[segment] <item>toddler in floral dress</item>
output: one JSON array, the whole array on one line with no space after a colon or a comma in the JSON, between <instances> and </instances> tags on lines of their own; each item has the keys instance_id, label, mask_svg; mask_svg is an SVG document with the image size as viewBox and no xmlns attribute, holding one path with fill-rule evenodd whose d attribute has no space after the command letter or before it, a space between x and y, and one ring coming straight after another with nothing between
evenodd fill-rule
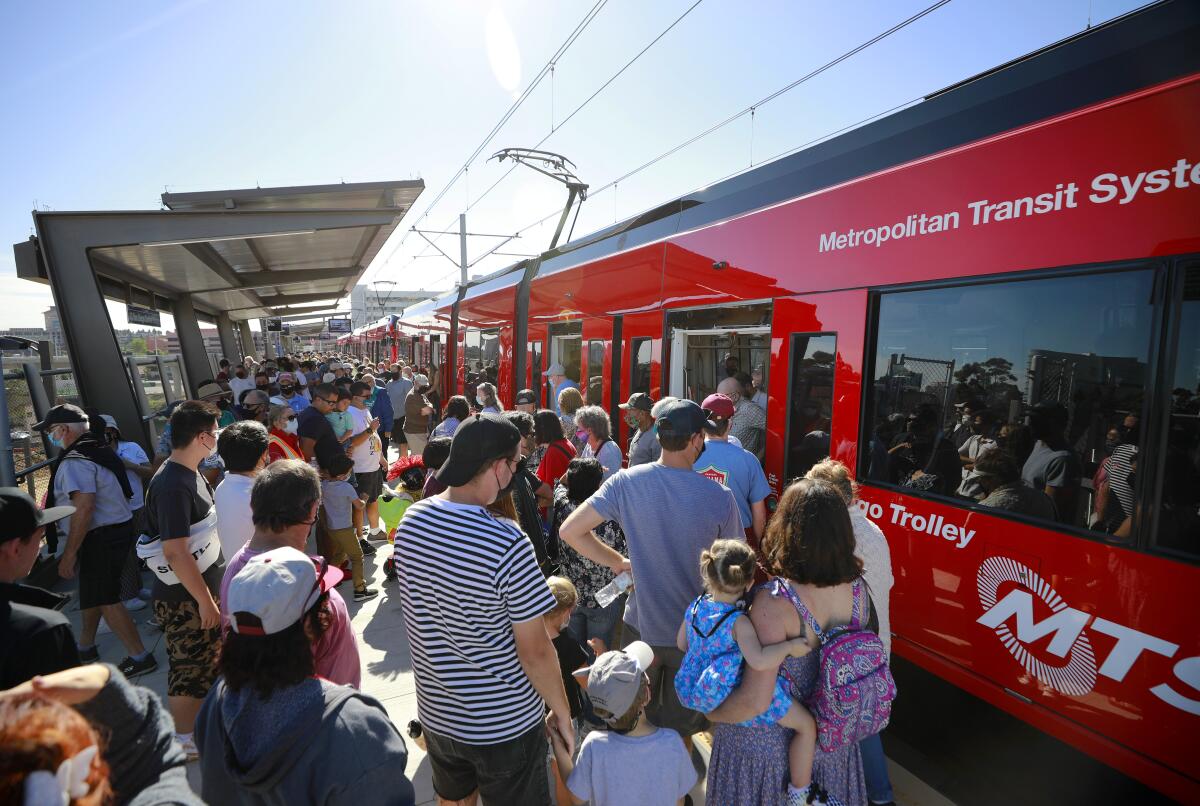
<instances>
[{"instance_id":1,"label":"toddler in floral dress","mask_svg":"<svg viewBox=\"0 0 1200 806\"><path fill-rule=\"evenodd\" d=\"M754 585L755 553L746 543L738 540L717 540L701 556L701 572L706 591L689 606L677 636L677 646L686 654L675 677L675 686L681 705L705 713L715 710L741 682L743 661L755 670L778 670L785 657L802 657L811 651L806 632L797 638L766 646L762 645L748 615L744 612L742 598ZM741 724L747 726L781 725L796 731L789 745L790 782L787 804L808 804L816 739L816 724L808 710L791 696L789 681L780 673L769 710Z\"/></svg>"}]
</instances>

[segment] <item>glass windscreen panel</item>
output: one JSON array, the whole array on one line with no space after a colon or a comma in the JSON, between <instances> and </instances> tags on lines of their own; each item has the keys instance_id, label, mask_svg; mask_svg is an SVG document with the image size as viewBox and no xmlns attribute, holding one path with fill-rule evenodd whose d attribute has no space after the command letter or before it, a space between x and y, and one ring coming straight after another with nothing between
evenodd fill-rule
<instances>
[{"instance_id":1,"label":"glass windscreen panel","mask_svg":"<svg viewBox=\"0 0 1200 806\"><path fill-rule=\"evenodd\" d=\"M494 385L497 384L499 368L499 331L495 330L481 331L480 362L475 368L477 372L481 371L488 381Z\"/></svg>"},{"instance_id":2,"label":"glass windscreen panel","mask_svg":"<svg viewBox=\"0 0 1200 806\"><path fill-rule=\"evenodd\" d=\"M791 365L785 477L790 480L803 477L814 464L829 456L837 340L835 334L793 334L791 338Z\"/></svg>"},{"instance_id":3,"label":"glass windscreen panel","mask_svg":"<svg viewBox=\"0 0 1200 806\"><path fill-rule=\"evenodd\" d=\"M465 331L464 342L464 357L466 369L468 373L476 372L482 369L481 332L472 328Z\"/></svg>"},{"instance_id":4,"label":"glass windscreen panel","mask_svg":"<svg viewBox=\"0 0 1200 806\"><path fill-rule=\"evenodd\" d=\"M1154 307L1152 303L1153 272L1144 270L889 293L880 296L873 384L869 390L869 444L863 452L867 479L898 485L914 493L947 496L1044 521L1131 537L1140 420L1147 377Z\"/></svg>"},{"instance_id":5,"label":"glass windscreen panel","mask_svg":"<svg viewBox=\"0 0 1200 806\"><path fill-rule=\"evenodd\" d=\"M629 394L639 393L650 394L651 385L652 338L648 338L632 339L631 346L631 354L632 362Z\"/></svg>"},{"instance_id":6,"label":"glass windscreen panel","mask_svg":"<svg viewBox=\"0 0 1200 806\"><path fill-rule=\"evenodd\" d=\"M587 358L587 385L586 404L591 405L603 405L603 364L605 353L605 342L601 340L589 340Z\"/></svg>"}]
</instances>

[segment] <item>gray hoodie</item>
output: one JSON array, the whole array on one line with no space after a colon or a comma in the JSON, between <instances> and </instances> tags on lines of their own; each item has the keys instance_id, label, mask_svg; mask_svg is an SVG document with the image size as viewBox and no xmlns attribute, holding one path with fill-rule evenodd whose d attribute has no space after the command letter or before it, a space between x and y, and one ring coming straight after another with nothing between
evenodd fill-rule
<instances>
[{"instance_id":1,"label":"gray hoodie","mask_svg":"<svg viewBox=\"0 0 1200 806\"><path fill-rule=\"evenodd\" d=\"M415 802L414 788L404 774L408 756L404 741L379 701L354 689L312 677L297 686L276 691L265 701L249 688L234 692L226 687L223 678L213 687L203 704L196 723L196 739L201 758L201 795L211 804L278 804L282 806L317 804L360 806L367 803L409 806Z\"/></svg>"}]
</instances>

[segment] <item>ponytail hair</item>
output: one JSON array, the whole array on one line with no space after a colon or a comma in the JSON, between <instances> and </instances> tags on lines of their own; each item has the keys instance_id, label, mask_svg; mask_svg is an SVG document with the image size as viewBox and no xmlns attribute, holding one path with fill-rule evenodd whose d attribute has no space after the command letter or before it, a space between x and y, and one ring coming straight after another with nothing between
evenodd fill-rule
<instances>
[{"instance_id":1,"label":"ponytail hair","mask_svg":"<svg viewBox=\"0 0 1200 806\"><path fill-rule=\"evenodd\" d=\"M704 550L701 554L700 563L702 578L706 587L710 592L731 594L743 592L754 577L756 555L752 548L743 541L728 539L721 539L713 542L709 549Z\"/></svg>"}]
</instances>

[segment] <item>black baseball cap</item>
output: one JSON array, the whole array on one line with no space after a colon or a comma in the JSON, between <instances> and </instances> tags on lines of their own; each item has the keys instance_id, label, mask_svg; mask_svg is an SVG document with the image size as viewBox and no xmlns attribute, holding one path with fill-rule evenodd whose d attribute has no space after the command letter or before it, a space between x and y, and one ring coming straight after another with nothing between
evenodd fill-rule
<instances>
[{"instance_id":1,"label":"black baseball cap","mask_svg":"<svg viewBox=\"0 0 1200 806\"><path fill-rule=\"evenodd\" d=\"M656 419L656 426L660 436L685 436L689 437L699 432L706 427L716 429L717 425L708 419L710 414L693 401L689 400L673 400L663 407Z\"/></svg>"},{"instance_id":2,"label":"black baseball cap","mask_svg":"<svg viewBox=\"0 0 1200 806\"><path fill-rule=\"evenodd\" d=\"M477 414L463 421L456 430L452 442L449 456L435 476L438 480L449 487L463 486L473 479L485 463L513 453L520 442L522 436L516 426L503 416L492 414Z\"/></svg>"},{"instance_id":3,"label":"black baseball cap","mask_svg":"<svg viewBox=\"0 0 1200 806\"><path fill-rule=\"evenodd\" d=\"M522 389L516 394L515 401L515 405L530 404L536 404L537 400L535 392L529 389Z\"/></svg>"},{"instance_id":4,"label":"black baseball cap","mask_svg":"<svg viewBox=\"0 0 1200 806\"><path fill-rule=\"evenodd\" d=\"M619 409L637 409L648 413L652 411L653 402L649 395L644 393L632 393L627 402L623 404L619 404Z\"/></svg>"},{"instance_id":5,"label":"black baseball cap","mask_svg":"<svg viewBox=\"0 0 1200 806\"><path fill-rule=\"evenodd\" d=\"M84 411L80 408L71 404L60 404L49 409L45 418L32 427L37 431L43 431L54 425L73 423L87 423L88 419Z\"/></svg>"},{"instance_id":6,"label":"black baseball cap","mask_svg":"<svg viewBox=\"0 0 1200 806\"><path fill-rule=\"evenodd\" d=\"M33 498L19 488L4 487L0 489L0 543L15 539L28 537L39 527L62 519L75 513L75 506L58 506L43 510L39 508Z\"/></svg>"}]
</instances>

